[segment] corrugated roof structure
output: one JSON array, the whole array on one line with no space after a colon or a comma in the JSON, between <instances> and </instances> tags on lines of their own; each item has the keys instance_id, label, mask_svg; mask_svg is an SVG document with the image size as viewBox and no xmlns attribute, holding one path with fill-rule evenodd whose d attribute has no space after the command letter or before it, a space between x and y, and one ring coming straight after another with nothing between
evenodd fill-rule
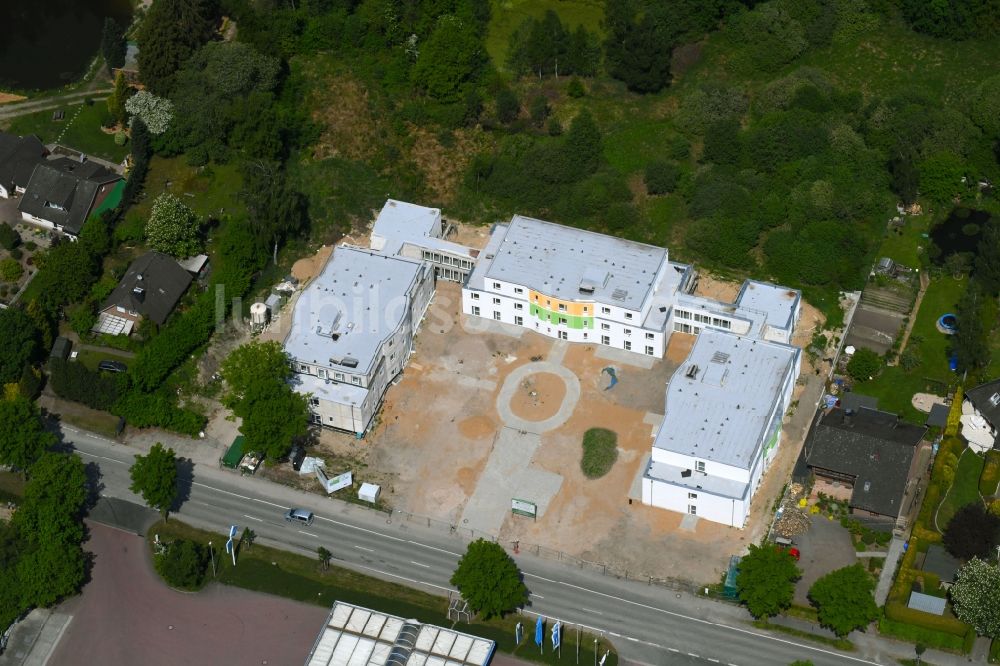
<instances>
[{"instance_id":1,"label":"corrugated roof structure","mask_svg":"<svg viewBox=\"0 0 1000 666\"><path fill-rule=\"evenodd\" d=\"M422 623L338 601L334 606L306 661L306 666L488 666L496 646L493 641L453 630Z\"/></svg>"}]
</instances>

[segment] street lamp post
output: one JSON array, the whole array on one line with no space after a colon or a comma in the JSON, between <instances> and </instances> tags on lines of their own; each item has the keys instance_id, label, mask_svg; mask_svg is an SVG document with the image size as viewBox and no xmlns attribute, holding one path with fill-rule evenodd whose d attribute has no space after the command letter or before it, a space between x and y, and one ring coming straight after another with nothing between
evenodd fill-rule
<instances>
[{"instance_id":1,"label":"street lamp post","mask_svg":"<svg viewBox=\"0 0 1000 666\"><path fill-rule=\"evenodd\" d=\"M597 666L597 657L599 649L598 648L598 639L596 636L594 639L594 660L595 666Z\"/></svg>"},{"instance_id":2,"label":"street lamp post","mask_svg":"<svg viewBox=\"0 0 1000 666\"><path fill-rule=\"evenodd\" d=\"M217 577L217 573L214 558L214 550L211 540L208 544L210 548L210 555L212 563L213 573L213 577Z\"/></svg>"}]
</instances>

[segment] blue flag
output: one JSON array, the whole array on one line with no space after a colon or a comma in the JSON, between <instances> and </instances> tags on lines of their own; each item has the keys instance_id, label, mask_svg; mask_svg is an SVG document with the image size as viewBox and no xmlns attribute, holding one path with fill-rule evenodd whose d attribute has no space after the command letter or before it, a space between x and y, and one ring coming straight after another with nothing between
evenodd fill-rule
<instances>
[{"instance_id":1,"label":"blue flag","mask_svg":"<svg viewBox=\"0 0 1000 666\"><path fill-rule=\"evenodd\" d=\"M559 648L561 643L561 622L557 621L552 627L551 632L551 638L552 646L554 650Z\"/></svg>"},{"instance_id":2,"label":"blue flag","mask_svg":"<svg viewBox=\"0 0 1000 666\"><path fill-rule=\"evenodd\" d=\"M542 618L539 616L536 623L535 632L535 643L540 646L543 644L544 637L544 633L543 622Z\"/></svg>"}]
</instances>

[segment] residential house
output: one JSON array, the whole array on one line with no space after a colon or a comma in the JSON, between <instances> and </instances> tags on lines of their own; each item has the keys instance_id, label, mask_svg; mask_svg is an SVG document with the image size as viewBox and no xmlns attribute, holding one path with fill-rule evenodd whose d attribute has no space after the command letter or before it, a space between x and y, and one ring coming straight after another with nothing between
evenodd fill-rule
<instances>
[{"instance_id":1,"label":"residential house","mask_svg":"<svg viewBox=\"0 0 1000 666\"><path fill-rule=\"evenodd\" d=\"M817 483L825 483L849 492L849 506L852 513L899 524L905 517L913 498L916 479L911 477L911 469L918 445L926 434L926 427L903 423L896 414L863 407L857 411L838 409L819 415L807 439L803 454L809 469L815 476Z\"/></svg>"},{"instance_id":2,"label":"residential house","mask_svg":"<svg viewBox=\"0 0 1000 666\"><path fill-rule=\"evenodd\" d=\"M1000 379L977 386L964 393L962 408L961 423L961 433L975 452L982 453L997 446L998 429L1000 429Z\"/></svg>"},{"instance_id":3,"label":"residential house","mask_svg":"<svg viewBox=\"0 0 1000 666\"><path fill-rule=\"evenodd\" d=\"M37 137L32 135L20 137L0 131L0 198L9 198L24 193L33 171L38 163L43 161L48 152Z\"/></svg>"},{"instance_id":4,"label":"residential house","mask_svg":"<svg viewBox=\"0 0 1000 666\"><path fill-rule=\"evenodd\" d=\"M434 268L422 261L345 245L336 248L322 271L299 296L292 315L292 324L283 344L295 374L291 382L295 390L308 396L313 423L363 436L379 408L388 386L402 371L412 351L413 339L434 292Z\"/></svg>"},{"instance_id":5,"label":"residential house","mask_svg":"<svg viewBox=\"0 0 1000 666\"><path fill-rule=\"evenodd\" d=\"M74 237L78 236L87 218L94 212L111 196L119 196L124 183L121 175L83 156L79 160L66 157L43 161L36 165L18 207L24 220Z\"/></svg>"},{"instance_id":6,"label":"residential house","mask_svg":"<svg viewBox=\"0 0 1000 666\"><path fill-rule=\"evenodd\" d=\"M157 252L148 252L132 262L122 280L101 306L98 323L94 331L117 335L128 335L139 321L147 319L158 325L163 325L191 283L193 277L170 256Z\"/></svg>"}]
</instances>

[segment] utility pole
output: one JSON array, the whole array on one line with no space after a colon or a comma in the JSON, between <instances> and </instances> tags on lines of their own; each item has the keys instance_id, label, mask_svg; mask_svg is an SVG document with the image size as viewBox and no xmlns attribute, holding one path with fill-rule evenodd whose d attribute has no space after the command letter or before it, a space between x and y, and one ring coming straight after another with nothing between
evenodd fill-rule
<instances>
[{"instance_id":1,"label":"utility pole","mask_svg":"<svg viewBox=\"0 0 1000 666\"><path fill-rule=\"evenodd\" d=\"M217 577L216 565L214 558L214 550L211 540L208 544L210 549L210 554L212 563L213 573L213 577Z\"/></svg>"}]
</instances>

